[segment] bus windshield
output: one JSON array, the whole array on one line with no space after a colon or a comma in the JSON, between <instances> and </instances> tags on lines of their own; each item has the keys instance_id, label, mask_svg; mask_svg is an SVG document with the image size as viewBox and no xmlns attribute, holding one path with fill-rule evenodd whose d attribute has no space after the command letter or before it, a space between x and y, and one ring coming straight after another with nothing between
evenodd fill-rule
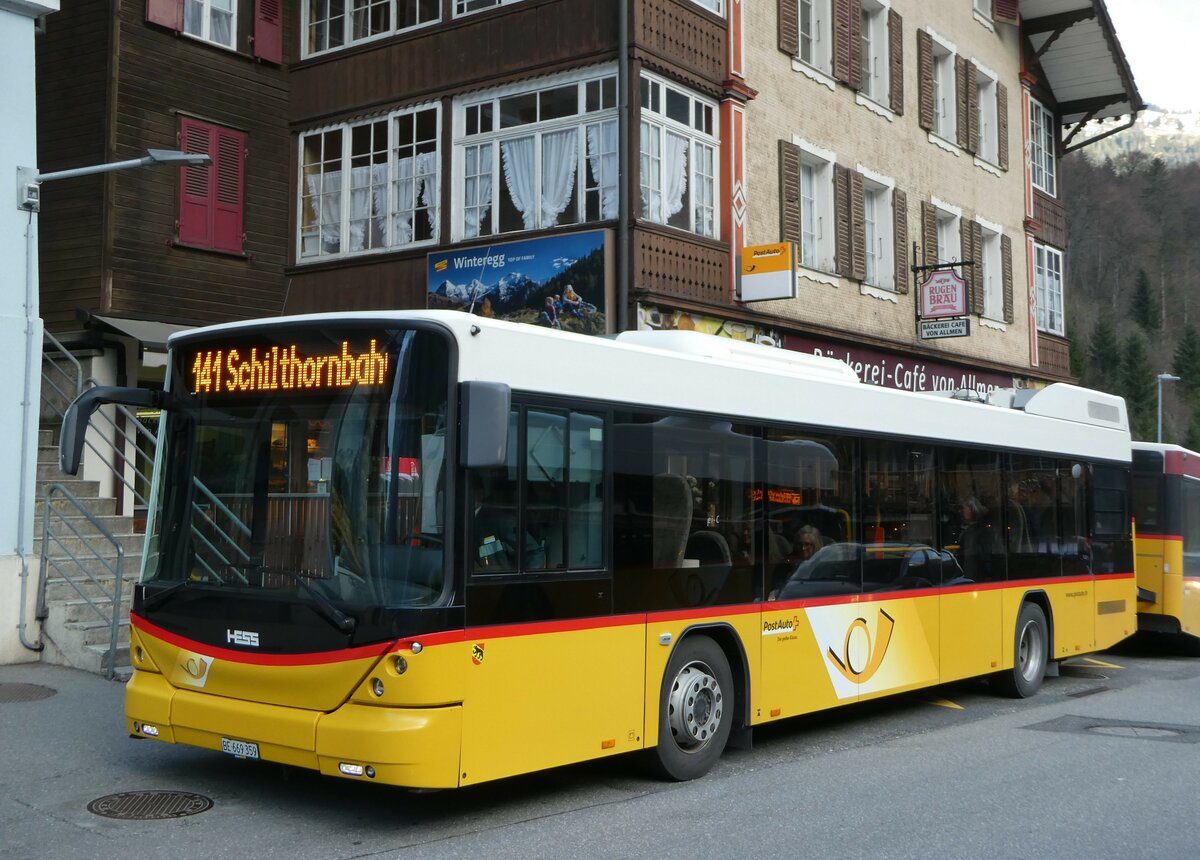
<instances>
[{"instance_id":1,"label":"bus windshield","mask_svg":"<svg viewBox=\"0 0 1200 860\"><path fill-rule=\"evenodd\" d=\"M432 331L344 329L334 333L283 327L260 330L218 343L189 341L172 352L172 404L162 426L142 581L165 586L147 591L144 610L185 586L263 600L307 602L345 633L351 631L356 608L434 605L447 591L444 552L444 463L449 377L449 340Z\"/></svg>"}]
</instances>

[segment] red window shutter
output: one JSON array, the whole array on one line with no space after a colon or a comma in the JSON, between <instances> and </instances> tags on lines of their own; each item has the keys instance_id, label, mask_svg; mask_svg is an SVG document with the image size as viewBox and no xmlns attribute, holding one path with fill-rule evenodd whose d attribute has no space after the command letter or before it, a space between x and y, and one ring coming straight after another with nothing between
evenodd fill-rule
<instances>
[{"instance_id":1,"label":"red window shutter","mask_svg":"<svg viewBox=\"0 0 1200 860\"><path fill-rule=\"evenodd\" d=\"M183 26L183 0L146 0L146 8L145 17L148 22L169 28L176 31L181 31Z\"/></svg>"},{"instance_id":2,"label":"red window shutter","mask_svg":"<svg viewBox=\"0 0 1200 860\"><path fill-rule=\"evenodd\" d=\"M246 142L246 134L223 129L215 129L217 155L214 167L216 183L216 192L214 196L212 248L238 253L243 253L244 157Z\"/></svg>"},{"instance_id":3,"label":"red window shutter","mask_svg":"<svg viewBox=\"0 0 1200 860\"><path fill-rule=\"evenodd\" d=\"M253 50L256 57L265 61L277 64L282 63L282 0L255 0L254 17Z\"/></svg>"},{"instance_id":4,"label":"red window shutter","mask_svg":"<svg viewBox=\"0 0 1200 860\"><path fill-rule=\"evenodd\" d=\"M212 126L184 117L181 123L181 148L185 153L207 153L214 159L214 164L209 166L186 166L180 169L180 206L178 238L181 243L208 247L212 246L213 177L217 155L212 144L213 131Z\"/></svg>"}]
</instances>

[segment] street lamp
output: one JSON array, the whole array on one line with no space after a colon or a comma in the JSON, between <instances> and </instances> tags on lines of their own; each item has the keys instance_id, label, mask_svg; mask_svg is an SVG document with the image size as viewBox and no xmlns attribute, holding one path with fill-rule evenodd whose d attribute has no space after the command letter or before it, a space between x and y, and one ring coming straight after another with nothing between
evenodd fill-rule
<instances>
[{"instance_id":1,"label":"street lamp","mask_svg":"<svg viewBox=\"0 0 1200 860\"><path fill-rule=\"evenodd\" d=\"M17 167L17 205L19 209L34 212L40 211L40 184L46 181L71 178L157 164L172 164L201 166L211 164L211 157L204 153L187 153L176 150L148 149L146 157L45 173L40 173L34 168Z\"/></svg>"},{"instance_id":2,"label":"street lamp","mask_svg":"<svg viewBox=\"0 0 1200 860\"><path fill-rule=\"evenodd\" d=\"M36 449L33 443L40 383L41 342L42 322L38 315L36 220L33 215L40 212L40 185L44 182L154 165L204 166L212 163L211 157L204 153L187 153L176 150L149 149L144 157L40 174L36 168L16 166L16 203L18 211L29 212L25 233L25 265L24 342L20 361L24 374L24 390L21 401L16 403L16 393L0 396L0 411L16 406L21 415L21 442L17 488L17 554L21 560L21 590L18 631L21 643L32 650L42 651L42 643L31 643L25 635L27 594L29 571L27 559L31 535L29 521L34 509L34 479ZM7 368L15 364L15 345L6 338L0 338L0 366ZM10 316L9 304L17 297L7 290L0 290L0 322ZM0 485L11 486L6 473L0 476Z\"/></svg>"},{"instance_id":3,"label":"street lamp","mask_svg":"<svg viewBox=\"0 0 1200 860\"><path fill-rule=\"evenodd\" d=\"M1163 419L1162 396L1162 387L1164 382L1170 382L1179 381L1180 377L1167 373L1161 373L1157 375L1158 392L1157 401L1157 442L1162 443Z\"/></svg>"}]
</instances>

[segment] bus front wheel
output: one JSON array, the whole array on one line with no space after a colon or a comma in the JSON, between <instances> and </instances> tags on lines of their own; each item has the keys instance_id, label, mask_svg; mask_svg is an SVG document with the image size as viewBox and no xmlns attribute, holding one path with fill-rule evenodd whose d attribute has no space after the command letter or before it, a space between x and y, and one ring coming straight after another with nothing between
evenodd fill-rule
<instances>
[{"instance_id":1,"label":"bus front wheel","mask_svg":"<svg viewBox=\"0 0 1200 860\"><path fill-rule=\"evenodd\" d=\"M1018 616L1014 640L1014 664L1011 671L1006 671L994 676L995 685L1000 692L1014 698L1026 698L1035 694L1042 684L1048 662L1049 648L1048 626L1044 612L1038 605L1028 602L1023 604Z\"/></svg>"},{"instance_id":2,"label":"bus front wheel","mask_svg":"<svg viewBox=\"0 0 1200 860\"><path fill-rule=\"evenodd\" d=\"M732 676L724 652L713 640L703 636L693 636L683 640L673 653L666 669L660 705L658 742L651 760L654 769L665 778L680 781L695 779L707 773L721 755L728 739L734 717L734 694Z\"/></svg>"}]
</instances>

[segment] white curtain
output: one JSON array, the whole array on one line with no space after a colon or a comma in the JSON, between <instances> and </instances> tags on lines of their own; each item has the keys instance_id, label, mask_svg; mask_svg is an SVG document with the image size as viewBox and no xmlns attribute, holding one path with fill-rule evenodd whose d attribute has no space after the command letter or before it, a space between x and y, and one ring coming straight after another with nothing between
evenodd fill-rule
<instances>
[{"instance_id":1,"label":"white curtain","mask_svg":"<svg viewBox=\"0 0 1200 860\"><path fill-rule=\"evenodd\" d=\"M479 236L482 219L487 215L492 200L491 143L477 147L468 147L466 154L465 206L464 217L464 238ZM486 161L488 166L486 172L482 172L481 161Z\"/></svg>"},{"instance_id":2,"label":"white curtain","mask_svg":"<svg viewBox=\"0 0 1200 860\"><path fill-rule=\"evenodd\" d=\"M682 209L682 197L687 191L687 163L688 139L669 133L666 136L666 144L664 156L664 169L666 173L666 192L664 221L668 220Z\"/></svg>"},{"instance_id":3,"label":"white curtain","mask_svg":"<svg viewBox=\"0 0 1200 860\"><path fill-rule=\"evenodd\" d=\"M427 210L427 214L432 236L436 239L438 235L438 170L439 164L437 152L431 152L416 156L416 172L423 180L420 200Z\"/></svg>"},{"instance_id":4,"label":"white curtain","mask_svg":"<svg viewBox=\"0 0 1200 860\"><path fill-rule=\"evenodd\" d=\"M501 149L506 186L515 207L521 212L525 229L529 230L535 227L537 218L534 167L534 138L530 136L502 142Z\"/></svg>"},{"instance_id":5,"label":"white curtain","mask_svg":"<svg viewBox=\"0 0 1200 860\"><path fill-rule=\"evenodd\" d=\"M599 186L601 201L601 219L617 218L619 201L617 191L617 135L618 127L615 121L589 125L587 129L587 139L588 159L591 171Z\"/></svg>"},{"instance_id":6,"label":"white curtain","mask_svg":"<svg viewBox=\"0 0 1200 860\"><path fill-rule=\"evenodd\" d=\"M413 240L413 210L416 194L416 185L419 180L413 178L417 168L415 163L421 156L401 158L397 160L396 167L394 227L394 245L405 245Z\"/></svg>"},{"instance_id":7,"label":"white curtain","mask_svg":"<svg viewBox=\"0 0 1200 860\"><path fill-rule=\"evenodd\" d=\"M337 252L340 248L341 192L341 171L329 171L325 173L312 173L305 177L309 195L309 203L315 226L319 227L320 237L323 246L328 246L331 252ZM324 247L313 253L321 253Z\"/></svg>"},{"instance_id":8,"label":"white curtain","mask_svg":"<svg viewBox=\"0 0 1200 860\"><path fill-rule=\"evenodd\" d=\"M371 229L372 238L382 239L387 211L386 197L387 191L387 164L351 168L350 222L349 251L360 251L377 245L376 241L368 241L367 230Z\"/></svg>"},{"instance_id":9,"label":"white curtain","mask_svg":"<svg viewBox=\"0 0 1200 860\"><path fill-rule=\"evenodd\" d=\"M553 227L570 202L574 186L578 160L578 128L573 128L542 135L542 194L540 227ZM577 220L574 215L569 221Z\"/></svg>"}]
</instances>

